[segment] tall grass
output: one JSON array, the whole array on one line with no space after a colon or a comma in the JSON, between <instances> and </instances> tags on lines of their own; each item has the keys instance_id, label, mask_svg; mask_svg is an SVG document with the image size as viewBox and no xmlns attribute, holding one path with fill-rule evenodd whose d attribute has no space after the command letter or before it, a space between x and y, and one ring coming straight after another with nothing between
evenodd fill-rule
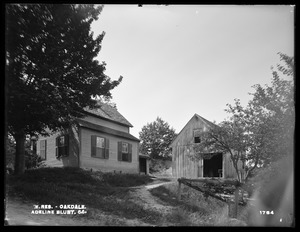
<instances>
[{"instance_id":1,"label":"tall grass","mask_svg":"<svg viewBox=\"0 0 300 232\"><path fill-rule=\"evenodd\" d=\"M177 196L178 185L175 183L166 185L150 190L151 194L159 198L161 201L173 206L177 208L175 209L171 215L169 215L169 220L173 221L182 226L232 226L232 220L228 216L228 205L225 203L216 199L210 197L206 197L201 193L197 191L186 186L182 186L181 195L181 199L182 200L178 201Z\"/></svg>"}]
</instances>

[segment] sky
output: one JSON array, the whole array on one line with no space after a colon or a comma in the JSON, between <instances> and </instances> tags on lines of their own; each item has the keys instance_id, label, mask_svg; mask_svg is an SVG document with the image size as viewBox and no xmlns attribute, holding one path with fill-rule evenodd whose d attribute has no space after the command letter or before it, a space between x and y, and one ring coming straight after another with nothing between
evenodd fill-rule
<instances>
[{"instance_id":1,"label":"sky","mask_svg":"<svg viewBox=\"0 0 300 232\"><path fill-rule=\"evenodd\" d=\"M170 5L144 5L140 7L136 5L105 5L98 20L93 23L91 28L95 36L105 32L101 50L97 58L101 62L106 62L106 74L113 80L117 80L120 75L124 77L121 84L111 91L113 97L111 101L116 103L118 111L134 126L130 130L131 134L138 138L142 127L154 121L159 117L168 123L178 133L192 117L196 113L210 121L219 123L229 116L225 111L227 103L233 104L235 98L240 99L242 105L246 105L251 97L249 93L255 90L251 87L256 84L270 84L272 76L271 66L275 66L280 60L277 53L281 52L294 57L294 6L286 5Z\"/></svg>"}]
</instances>

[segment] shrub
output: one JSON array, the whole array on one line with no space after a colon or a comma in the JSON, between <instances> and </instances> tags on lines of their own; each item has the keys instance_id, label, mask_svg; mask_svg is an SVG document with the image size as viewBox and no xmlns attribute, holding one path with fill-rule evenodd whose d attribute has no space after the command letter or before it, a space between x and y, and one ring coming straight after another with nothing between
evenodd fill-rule
<instances>
[{"instance_id":1,"label":"shrub","mask_svg":"<svg viewBox=\"0 0 300 232\"><path fill-rule=\"evenodd\" d=\"M162 172L171 167L172 163L173 162L169 160L157 159L152 159L149 165L149 169L151 173Z\"/></svg>"}]
</instances>

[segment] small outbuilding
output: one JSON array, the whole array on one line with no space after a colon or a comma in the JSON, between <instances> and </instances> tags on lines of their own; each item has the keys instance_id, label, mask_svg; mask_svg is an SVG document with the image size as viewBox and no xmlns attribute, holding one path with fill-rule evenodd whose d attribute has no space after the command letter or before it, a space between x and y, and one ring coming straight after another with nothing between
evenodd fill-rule
<instances>
[{"instance_id":1,"label":"small outbuilding","mask_svg":"<svg viewBox=\"0 0 300 232\"><path fill-rule=\"evenodd\" d=\"M139 170L140 174L143 174L148 175L149 173L149 166L150 156L149 156L145 154L139 153Z\"/></svg>"}]
</instances>

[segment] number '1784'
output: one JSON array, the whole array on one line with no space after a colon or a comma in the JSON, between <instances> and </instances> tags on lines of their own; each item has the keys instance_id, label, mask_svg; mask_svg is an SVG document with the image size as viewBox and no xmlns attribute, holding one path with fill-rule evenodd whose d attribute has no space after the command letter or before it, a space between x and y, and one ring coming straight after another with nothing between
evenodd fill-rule
<instances>
[{"instance_id":1,"label":"number '1784'","mask_svg":"<svg viewBox=\"0 0 300 232\"><path fill-rule=\"evenodd\" d=\"M260 211L260 214L263 215L274 215L274 211L273 210L271 211Z\"/></svg>"}]
</instances>

